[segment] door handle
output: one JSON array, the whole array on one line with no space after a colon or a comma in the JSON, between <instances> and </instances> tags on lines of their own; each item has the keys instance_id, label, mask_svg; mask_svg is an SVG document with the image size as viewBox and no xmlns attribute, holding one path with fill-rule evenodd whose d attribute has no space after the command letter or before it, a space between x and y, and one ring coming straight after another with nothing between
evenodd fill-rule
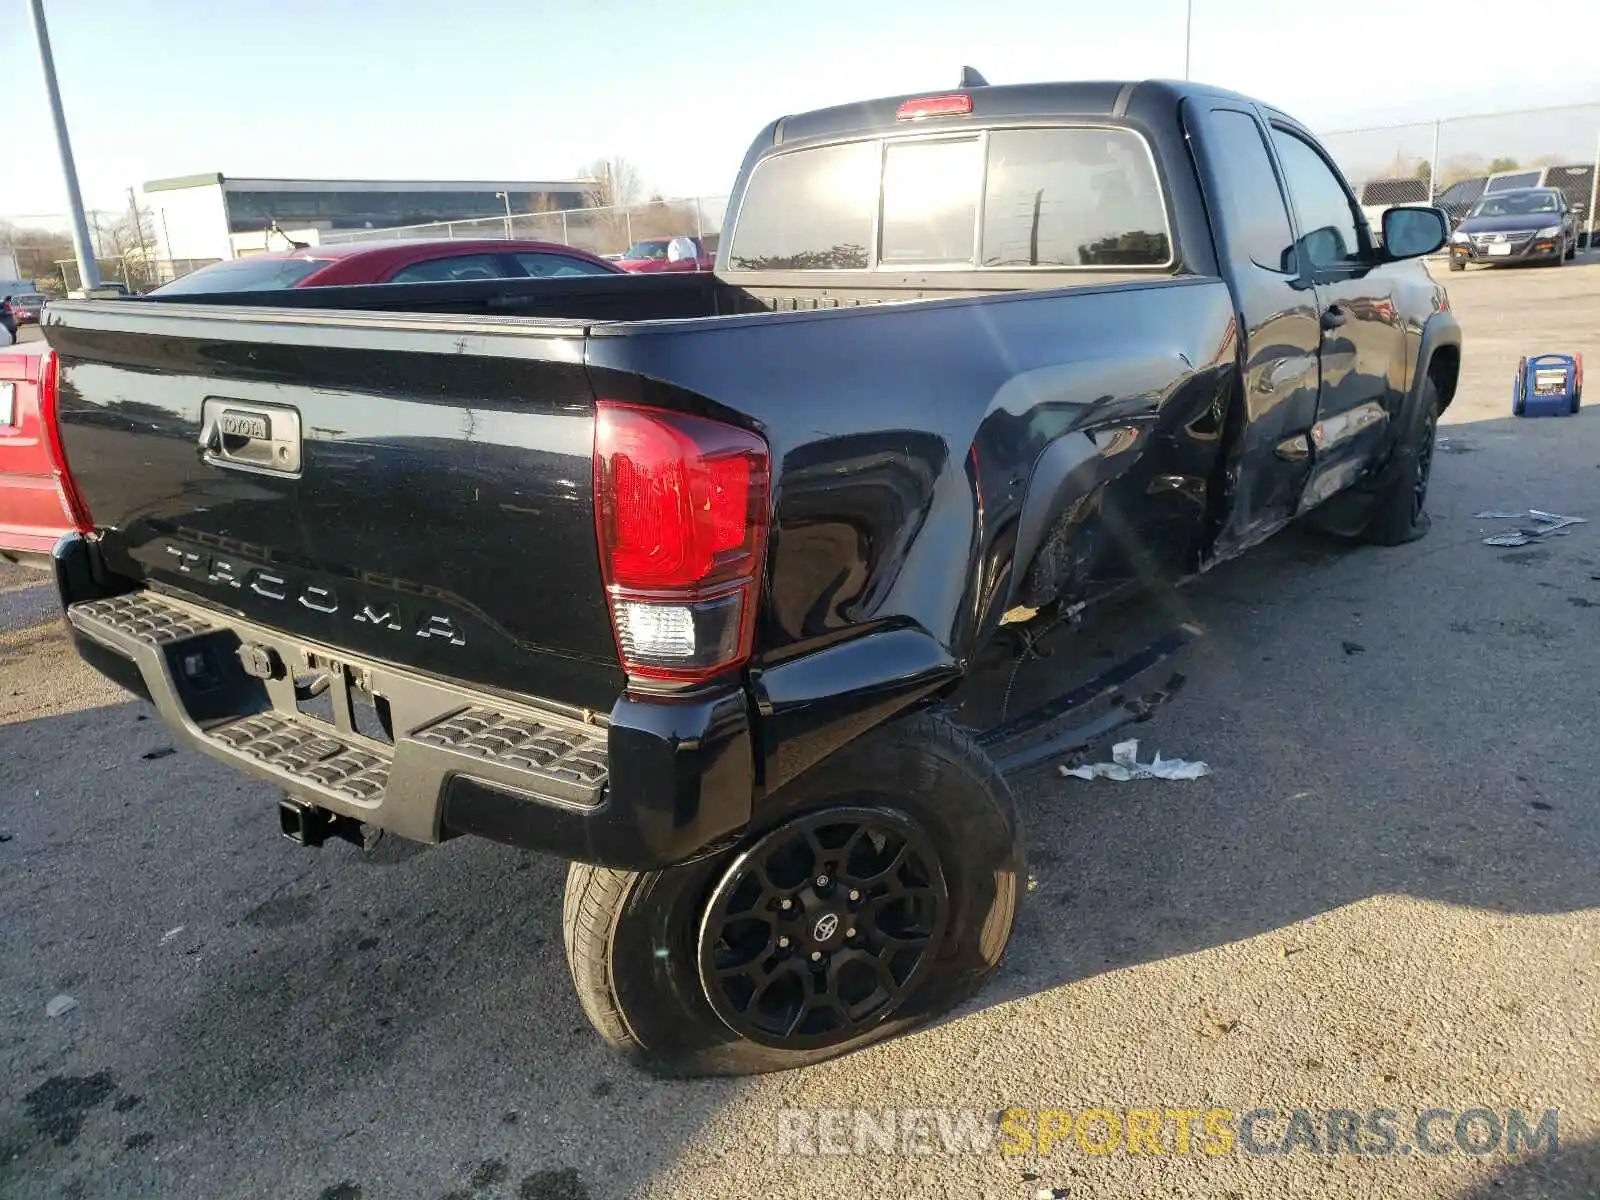
<instances>
[{"instance_id":1,"label":"door handle","mask_svg":"<svg viewBox=\"0 0 1600 1200\"><path fill-rule=\"evenodd\" d=\"M1331 330L1339 327L1346 323L1348 316L1347 311L1337 304L1333 304L1323 312L1320 323L1323 330Z\"/></svg>"}]
</instances>

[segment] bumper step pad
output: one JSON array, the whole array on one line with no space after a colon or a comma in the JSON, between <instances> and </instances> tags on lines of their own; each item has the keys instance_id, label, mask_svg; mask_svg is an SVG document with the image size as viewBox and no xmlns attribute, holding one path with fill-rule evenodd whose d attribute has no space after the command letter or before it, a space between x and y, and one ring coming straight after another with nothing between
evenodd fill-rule
<instances>
[{"instance_id":1,"label":"bumper step pad","mask_svg":"<svg viewBox=\"0 0 1600 1200\"><path fill-rule=\"evenodd\" d=\"M416 740L593 790L597 797L607 778L607 746L603 735L597 729L592 734L541 722L529 717L503 714L484 707L472 707L413 734Z\"/></svg>"},{"instance_id":2,"label":"bumper step pad","mask_svg":"<svg viewBox=\"0 0 1600 1200\"><path fill-rule=\"evenodd\" d=\"M345 741L334 731L310 727L308 723L274 713L259 714L208 730L206 735L265 764L337 791L362 804L380 801L387 786L390 763L388 757Z\"/></svg>"},{"instance_id":3,"label":"bumper step pad","mask_svg":"<svg viewBox=\"0 0 1600 1200\"><path fill-rule=\"evenodd\" d=\"M482 694L302 644L275 631L147 591L70 605L67 619L83 636L133 661L164 720L193 747L282 786L295 796L422 841L439 840L444 799L453 777L460 776L537 801L589 808L602 804L608 781L607 730L519 706L489 702ZM192 648L225 638L220 658L227 662L240 641L269 646L285 664L301 662L309 652L359 667L371 690L389 701L396 741L392 746L294 710L276 704L258 689L242 715L217 714L199 721L174 676L175 666Z\"/></svg>"},{"instance_id":4,"label":"bumper step pad","mask_svg":"<svg viewBox=\"0 0 1600 1200\"><path fill-rule=\"evenodd\" d=\"M84 620L100 624L121 635L154 646L161 646L210 631L215 625L204 617L176 607L147 592L136 593L73 605L69 615L73 624L89 632Z\"/></svg>"}]
</instances>

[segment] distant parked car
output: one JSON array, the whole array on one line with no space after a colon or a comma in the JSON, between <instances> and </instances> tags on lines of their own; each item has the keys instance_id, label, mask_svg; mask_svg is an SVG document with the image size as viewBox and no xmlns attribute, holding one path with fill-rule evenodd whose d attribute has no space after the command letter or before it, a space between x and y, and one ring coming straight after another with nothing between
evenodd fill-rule
<instances>
[{"instance_id":1,"label":"distant parked car","mask_svg":"<svg viewBox=\"0 0 1600 1200\"><path fill-rule=\"evenodd\" d=\"M45 304L48 298L45 294L35 292L13 294L9 300L12 317L17 325L38 323Z\"/></svg>"},{"instance_id":2,"label":"distant parked car","mask_svg":"<svg viewBox=\"0 0 1600 1200\"><path fill-rule=\"evenodd\" d=\"M45 424L57 393L54 353L41 341L0 353L0 561L46 565L55 542L71 528L71 521L52 460ZM7 342L0 334L0 346Z\"/></svg>"},{"instance_id":3,"label":"distant parked car","mask_svg":"<svg viewBox=\"0 0 1600 1200\"><path fill-rule=\"evenodd\" d=\"M1474 204L1450 236L1450 270L1463 271L1469 262L1498 263L1542 261L1558 266L1577 255L1577 222L1562 192L1554 188L1523 188L1486 194Z\"/></svg>"},{"instance_id":4,"label":"distant parked car","mask_svg":"<svg viewBox=\"0 0 1600 1200\"><path fill-rule=\"evenodd\" d=\"M587 252L564 245L533 241L456 239L364 242L310 247L284 252L270 252L208 266L151 292L157 296L272 290L344 285L538 277L564 277L621 273L621 268Z\"/></svg>"},{"instance_id":5,"label":"distant parked car","mask_svg":"<svg viewBox=\"0 0 1600 1200\"><path fill-rule=\"evenodd\" d=\"M622 255L618 265L629 272L640 273L695 271L710 271L714 269L714 254L708 251L702 239L680 235L683 241L692 245L692 255L675 259L670 253L672 244L676 239L672 237L651 238L636 242Z\"/></svg>"}]
</instances>

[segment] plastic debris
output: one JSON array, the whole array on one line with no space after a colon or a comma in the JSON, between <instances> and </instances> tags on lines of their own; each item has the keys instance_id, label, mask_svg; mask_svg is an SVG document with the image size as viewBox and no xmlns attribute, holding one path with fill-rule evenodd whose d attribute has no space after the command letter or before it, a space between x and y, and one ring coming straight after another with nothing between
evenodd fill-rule
<instances>
[{"instance_id":1,"label":"plastic debris","mask_svg":"<svg viewBox=\"0 0 1600 1200\"><path fill-rule=\"evenodd\" d=\"M1163 759L1158 751L1150 763L1142 763L1137 760L1139 740L1132 739L1113 745L1111 762L1059 768L1063 776L1089 780L1104 778L1120 782L1141 779L1191 780L1212 774L1206 762L1192 762L1181 759Z\"/></svg>"},{"instance_id":2,"label":"plastic debris","mask_svg":"<svg viewBox=\"0 0 1600 1200\"><path fill-rule=\"evenodd\" d=\"M1530 508L1524 512L1504 512L1496 510L1487 510L1473 514L1476 519L1528 520L1532 523L1512 532L1493 535L1483 539L1483 544L1499 547L1513 547L1526 545L1531 542L1564 530L1574 525L1588 523L1586 518L1564 515Z\"/></svg>"},{"instance_id":3,"label":"plastic debris","mask_svg":"<svg viewBox=\"0 0 1600 1200\"><path fill-rule=\"evenodd\" d=\"M159 945L165 945L185 930L186 926L181 925L168 930L162 934L159 940Z\"/></svg>"},{"instance_id":4,"label":"plastic debris","mask_svg":"<svg viewBox=\"0 0 1600 1200\"><path fill-rule=\"evenodd\" d=\"M58 994L49 1000L45 1008L46 1015L51 1018L56 1018L68 1014L79 1007L79 1001L71 995L65 994Z\"/></svg>"}]
</instances>

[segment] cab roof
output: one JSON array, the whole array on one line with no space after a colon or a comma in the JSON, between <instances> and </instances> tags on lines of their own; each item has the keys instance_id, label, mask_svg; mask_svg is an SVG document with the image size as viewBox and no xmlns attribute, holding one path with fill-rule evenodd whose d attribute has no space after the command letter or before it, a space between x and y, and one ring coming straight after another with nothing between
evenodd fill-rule
<instances>
[{"instance_id":1,"label":"cab roof","mask_svg":"<svg viewBox=\"0 0 1600 1200\"><path fill-rule=\"evenodd\" d=\"M787 116L776 123L773 145L818 138L846 137L907 128L909 123L896 115L906 101L957 95L971 96L971 112L957 116L926 118L915 122L916 127L947 127L1032 117L1093 116L1123 117L1137 94L1141 102L1164 101L1174 107L1187 96L1228 97L1253 103L1248 98L1203 84L1158 79L1141 81L1095 81L1053 82L938 89L853 103Z\"/></svg>"}]
</instances>

